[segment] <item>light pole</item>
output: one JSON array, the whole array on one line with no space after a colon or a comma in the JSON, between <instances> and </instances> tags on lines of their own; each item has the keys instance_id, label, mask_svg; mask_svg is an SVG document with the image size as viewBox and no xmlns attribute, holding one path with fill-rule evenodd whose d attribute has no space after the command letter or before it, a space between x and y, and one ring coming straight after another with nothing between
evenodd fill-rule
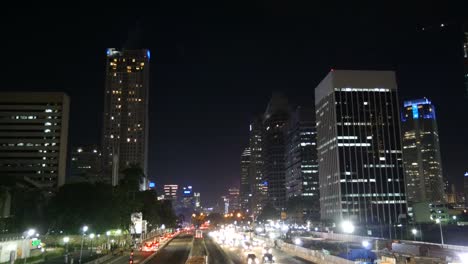
<instances>
[{"instance_id":1,"label":"light pole","mask_svg":"<svg viewBox=\"0 0 468 264\"><path fill-rule=\"evenodd\" d=\"M91 241L91 256L93 253L93 240L95 236L94 232L93 234L92 232L89 236Z\"/></svg>"},{"instance_id":2,"label":"light pole","mask_svg":"<svg viewBox=\"0 0 468 264\"><path fill-rule=\"evenodd\" d=\"M106 232L107 239L106 250L107 248L107 253L109 253L110 249L109 238L111 234L111 232L109 231Z\"/></svg>"},{"instance_id":3,"label":"light pole","mask_svg":"<svg viewBox=\"0 0 468 264\"><path fill-rule=\"evenodd\" d=\"M67 236L63 238L63 241L65 245L65 263L68 263L68 244L70 240L71 239Z\"/></svg>"},{"instance_id":4,"label":"light pole","mask_svg":"<svg viewBox=\"0 0 468 264\"><path fill-rule=\"evenodd\" d=\"M414 241L416 241L417 229L413 228L411 231L414 237Z\"/></svg>"},{"instance_id":5,"label":"light pole","mask_svg":"<svg viewBox=\"0 0 468 264\"><path fill-rule=\"evenodd\" d=\"M354 232L355 228L354 224L350 221L348 220L346 220L341 223L341 227L344 233L348 234L352 234ZM346 244L347 248L346 256L347 254L347 260L349 257L349 244L347 240Z\"/></svg>"},{"instance_id":6,"label":"light pole","mask_svg":"<svg viewBox=\"0 0 468 264\"><path fill-rule=\"evenodd\" d=\"M440 231L441 240L441 244L444 245L444 240L443 235L442 224L440 218L438 218L437 220L436 218L436 223L440 224L439 225Z\"/></svg>"},{"instance_id":7,"label":"light pole","mask_svg":"<svg viewBox=\"0 0 468 264\"><path fill-rule=\"evenodd\" d=\"M116 232L116 233L118 237L118 246L120 247L121 246L120 243L121 243L120 238L120 236L122 232L121 228L120 230L119 228Z\"/></svg>"},{"instance_id":8,"label":"light pole","mask_svg":"<svg viewBox=\"0 0 468 264\"><path fill-rule=\"evenodd\" d=\"M25 233L25 239L26 241L36 233L35 229L30 229L26 232ZM26 254L24 254L24 263L26 264L27 260ZM29 244L28 242L26 246L27 250L29 250ZM23 247L24 249L24 245L23 243Z\"/></svg>"},{"instance_id":9,"label":"light pole","mask_svg":"<svg viewBox=\"0 0 468 264\"><path fill-rule=\"evenodd\" d=\"M82 233L83 231L81 242L81 246L79 259L79 263L81 264L82 260L82 254L84 241L84 237L86 233L87 229L88 231L88 225L87 227L86 225L82 227Z\"/></svg>"}]
</instances>

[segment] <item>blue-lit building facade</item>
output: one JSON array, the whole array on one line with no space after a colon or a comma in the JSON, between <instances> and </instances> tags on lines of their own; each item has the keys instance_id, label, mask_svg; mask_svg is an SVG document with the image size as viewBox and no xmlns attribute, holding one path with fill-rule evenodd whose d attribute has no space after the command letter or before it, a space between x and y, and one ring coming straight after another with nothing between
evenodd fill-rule
<instances>
[{"instance_id":1,"label":"blue-lit building facade","mask_svg":"<svg viewBox=\"0 0 468 264\"><path fill-rule=\"evenodd\" d=\"M338 223L343 220L349 220L361 225L368 224L385 224L403 222L406 217L407 209L405 191L400 130L400 118L396 79L393 71L365 71L331 70L315 89L315 103L317 126L317 146L319 170L320 198L321 219L328 220Z\"/></svg>"},{"instance_id":2,"label":"blue-lit building facade","mask_svg":"<svg viewBox=\"0 0 468 264\"><path fill-rule=\"evenodd\" d=\"M403 153L404 167L406 182L407 199L409 203L418 203L422 202L435 203L441 203L445 202L444 187L439 141L438 129L436 119L436 111L434 106L428 98L404 101L402 113L402 131Z\"/></svg>"}]
</instances>

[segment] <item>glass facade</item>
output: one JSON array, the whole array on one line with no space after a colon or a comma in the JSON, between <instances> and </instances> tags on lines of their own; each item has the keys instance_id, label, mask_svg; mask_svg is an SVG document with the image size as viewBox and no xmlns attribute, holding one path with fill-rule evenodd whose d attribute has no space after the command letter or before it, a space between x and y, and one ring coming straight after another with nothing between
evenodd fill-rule
<instances>
[{"instance_id":1,"label":"glass facade","mask_svg":"<svg viewBox=\"0 0 468 264\"><path fill-rule=\"evenodd\" d=\"M407 200L412 203L425 202L439 203L445 201L444 189L438 131L436 120L436 113L434 105L427 98L422 99L405 101L402 111L402 129L403 153L407 195Z\"/></svg>"},{"instance_id":2,"label":"glass facade","mask_svg":"<svg viewBox=\"0 0 468 264\"><path fill-rule=\"evenodd\" d=\"M263 144L262 140L263 136L263 122L262 117L257 117L252 123L249 128L250 132L249 144L251 153L250 158L249 180L249 184L254 187L252 189L251 206L251 210L255 216L259 214L264 206L267 193L267 186L264 178L263 169L263 163L264 165L263 156Z\"/></svg>"},{"instance_id":3,"label":"glass facade","mask_svg":"<svg viewBox=\"0 0 468 264\"><path fill-rule=\"evenodd\" d=\"M315 113L313 108L297 107L296 111L292 113L288 129L286 155L286 192L288 203L291 202L301 204L301 212L296 212L295 215L301 214L301 219L310 219L319 220L319 186L316 141L316 136ZM298 206L287 206L296 208Z\"/></svg>"},{"instance_id":4,"label":"glass facade","mask_svg":"<svg viewBox=\"0 0 468 264\"><path fill-rule=\"evenodd\" d=\"M287 123L289 119L289 113L287 99L278 94L274 94L270 101L264 116L263 131L263 138L264 170L264 175L268 190L268 200L277 210L282 211L285 209L286 197L286 187L285 183L286 165L285 163Z\"/></svg>"},{"instance_id":5,"label":"glass facade","mask_svg":"<svg viewBox=\"0 0 468 264\"><path fill-rule=\"evenodd\" d=\"M251 185L250 185L249 181L250 159L251 153L250 148L245 148L241 156L241 164L240 191L240 206L242 210L246 211L250 211L250 199L252 195Z\"/></svg>"},{"instance_id":6,"label":"glass facade","mask_svg":"<svg viewBox=\"0 0 468 264\"><path fill-rule=\"evenodd\" d=\"M376 224L381 223L394 223L399 222L406 217L406 203L401 144L398 100L396 82L394 73L389 71L331 71L316 89L317 146L319 165L321 219L340 221L345 219L360 223Z\"/></svg>"}]
</instances>

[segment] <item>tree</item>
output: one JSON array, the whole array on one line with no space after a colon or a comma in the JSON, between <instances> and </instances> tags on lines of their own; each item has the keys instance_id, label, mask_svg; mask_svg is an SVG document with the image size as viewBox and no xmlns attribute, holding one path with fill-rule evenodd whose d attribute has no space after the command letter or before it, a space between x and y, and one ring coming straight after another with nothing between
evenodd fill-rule
<instances>
[{"instance_id":1,"label":"tree","mask_svg":"<svg viewBox=\"0 0 468 264\"><path fill-rule=\"evenodd\" d=\"M47 210L49 218L49 222L53 229L60 230L73 233L80 229L84 224L91 225L94 231L104 232L109 229L118 227L119 221L118 212L117 208L120 206L113 200L112 186L100 183L93 184L89 183L77 183L75 184L67 184L61 187L50 203Z\"/></svg>"}]
</instances>

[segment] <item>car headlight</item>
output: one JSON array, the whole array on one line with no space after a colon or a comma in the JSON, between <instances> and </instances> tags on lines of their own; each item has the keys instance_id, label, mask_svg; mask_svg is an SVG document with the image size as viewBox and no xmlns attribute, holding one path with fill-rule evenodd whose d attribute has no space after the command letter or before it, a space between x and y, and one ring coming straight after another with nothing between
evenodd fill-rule
<instances>
[{"instance_id":1,"label":"car headlight","mask_svg":"<svg viewBox=\"0 0 468 264\"><path fill-rule=\"evenodd\" d=\"M255 259L255 263L259 263L259 259Z\"/></svg>"},{"instance_id":2,"label":"car headlight","mask_svg":"<svg viewBox=\"0 0 468 264\"><path fill-rule=\"evenodd\" d=\"M268 251L268 253L272 254L272 250L271 247Z\"/></svg>"},{"instance_id":3,"label":"car headlight","mask_svg":"<svg viewBox=\"0 0 468 264\"><path fill-rule=\"evenodd\" d=\"M251 264L252 263L252 259L249 258L248 260L248 264Z\"/></svg>"},{"instance_id":4,"label":"car headlight","mask_svg":"<svg viewBox=\"0 0 468 264\"><path fill-rule=\"evenodd\" d=\"M272 260L276 260L275 255L274 257L273 255Z\"/></svg>"}]
</instances>

